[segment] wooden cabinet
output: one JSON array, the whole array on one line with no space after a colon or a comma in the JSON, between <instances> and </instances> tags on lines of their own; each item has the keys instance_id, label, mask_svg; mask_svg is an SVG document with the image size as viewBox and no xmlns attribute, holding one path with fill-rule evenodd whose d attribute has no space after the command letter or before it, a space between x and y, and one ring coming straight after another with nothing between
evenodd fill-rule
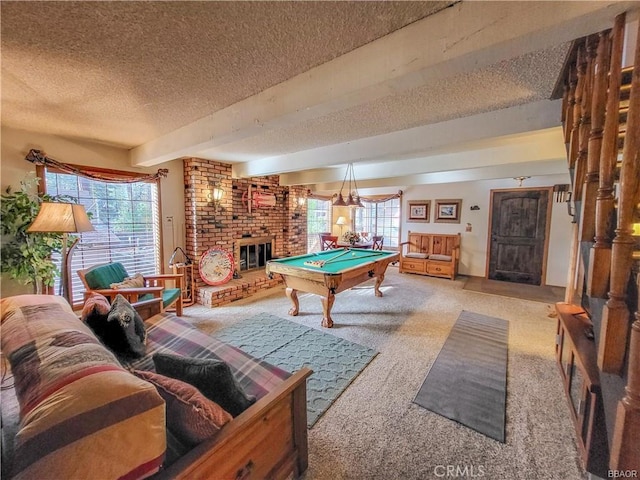
<instances>
[{"instance_id":1,"label":"wooden cabinet","mask_svg":"<svg viewBox=\"0 0 640 480\"><path fill-rule=\"evenodd\" d=\"M439 276L443 276L449 278L453 278L453 269L450 264L444 265L439 262L435 262L427 262L426 266L428 275Z\"/></svg>"},{"instance_id":2,"label":"wooden cabinet","mask_svg":"<svg viewBox=\"0 0 640 480\"><path fill-rule=\"evenodd\" d=\"M556 357L577 436L579 450L585 470L607 479L609 451L602 396L595 343L591 337L592 329L590 320L581 307L565 303L557 303L556 308L558 315L556 346Z\"/></svg>"},{"instance_id":3,"label":"wooden cabinet","mask_svg":"<svg viewBox=\"0 0 640 480\"><path fill-rule=\"evenodd\" d=\"M400 273L413 273L455 279L457 274L460 251L460 234L449 235L412 232L408 232L408 241L401 244Z\"/></svg>"},{"instance_id":4,"label":"wooden cabinet","mask_svg":"<svg viewBox=\"0 0 640 480\"><path fill-rule=\"evenodd\" d=\"M401 272L403 272L426 273L426 268L427 264L425 261L421 260L406 259L403 261L401 261Z\"/></svg>"}]
</instances>

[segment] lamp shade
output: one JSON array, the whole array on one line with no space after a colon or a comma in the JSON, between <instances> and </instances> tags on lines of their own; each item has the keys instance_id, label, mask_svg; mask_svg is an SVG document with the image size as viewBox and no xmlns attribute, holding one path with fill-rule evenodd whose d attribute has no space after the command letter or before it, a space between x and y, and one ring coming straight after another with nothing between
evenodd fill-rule
<instances>
[{"instance_id":1,"label":"lamp shade","mask_svg":"<svg viewBox=\"0 0 640 480\"><path fill-rule=\"evenodd\" d=\"M333 202L333 206L345 206L347 205L344 200L342 193L340 192L337 197L335 201Z\"/></svg>"},{"instance_id":2,"label":"lamp shade","mask_svg":"<svg viewBox=\"0 0 640 480\"><path fill-rule=\"evenodd\" d=\"M345 217L343 216L341 216L337 219L336 224L337 225L346 225L347 223L347 221Z\"/></svg>"},{"instance_id":3,"label":"lamp shade","mask_svg":"<svg viewBox=\"0 0 640 480\"><path fill-rule=\"evenodd\" d=\"M224 195L224 191L222 188L218 187L214 187L213 190L213 200L217 202L221 201Z\"/></svg>"},{"instance_id":4,"label":"lamp shade","mask_svg":"<svg viewBox=\"0 0 640 480\"><path fill-rule=\"evenodd\" d=\"M37 217L26 232L76 233L85 232L94 230L83 205L68 203L54 203L46 202L41 204Z\"/></svg>"}]
</instances>

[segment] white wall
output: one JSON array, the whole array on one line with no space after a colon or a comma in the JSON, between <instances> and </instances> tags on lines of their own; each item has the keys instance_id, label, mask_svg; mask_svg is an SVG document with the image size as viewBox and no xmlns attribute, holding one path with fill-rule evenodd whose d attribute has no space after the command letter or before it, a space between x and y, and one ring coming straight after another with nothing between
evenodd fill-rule
<instances>
[{"instance_id":1,"label":"white wall","mask_svg":"<svg viewBox=\"0 0 640 480\"><path fill-rule=\"evenodd\" d=\"M461 256L459 270L460 274L485 277L488 246L490 191L494 189L517 188L517 183L513 178L481 181L413 186L404 190L403 201L403 217L401 225L401 241L406 241L408 231L439 233L461 233ZM549 248L545 283L549 285L566 286L572 226L566 203L553 203L549 243ZM452 224L434 223L434 205L436 199L458 199L462 199L461 218L460 224ZM408 200L431 200L430 223L407 222L407 204ZM522 182L524 187L550 186L569 183L569 174L533 177ZM467 223L471 224L472 232L465 232ZM480 206L479 210L469 210L474 205Z\"/></svg>"},{"instance_id":2,"label":"white wall","mask_svg":"<svg viewBox=\"0 0 640 480\"><path fill-rule=\"evenodd\" d=\"M136 168L129 165L128 150L95 143L77 141L60 137L2 127L1 134L0 165L1 183L2 193L9 186L15 189L20 188L20 182L29 172L35 172L35 166L24 158L30 149L38 149L60 162L142 173L154 173L161 167L169 170L168 177L161 180L161 208L163 219L163 235L162 270L168 270L169 257L176 246L184 246L184 195L183 162L178 160L148 168ZM17 286L14 282L2 281L2 297L23 292L26 290ZM166 221L166 217L173 217L173 227Z\"/></svg>"}]
</instances>

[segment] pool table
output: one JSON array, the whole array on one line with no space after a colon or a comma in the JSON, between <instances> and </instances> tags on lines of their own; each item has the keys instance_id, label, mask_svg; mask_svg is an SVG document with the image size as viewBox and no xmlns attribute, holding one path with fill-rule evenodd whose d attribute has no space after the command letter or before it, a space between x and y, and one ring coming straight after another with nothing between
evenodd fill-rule
<instances>
[{"instance_id":1,"label":"pool table","mask_svg":"<svg viewBox=\"0 0 640 480\"><path fill-rule=\"evenodd\" d=\"M331 310L336 294L375 277L376 281L374 289L376 296L381 297L382 293L379 287L384 279L384 275L388 265L399 260L399 253L394 251L360 249L356 248L340 248L330 250L268 261L266 267L266 273L271 278L276 274L280 274L284 279L286 286L286 294L294 306L288 311L289 315L296 316L299 312L299 303L296 291L301 291L320 295L323 308L322 327L332 328Z\"/></svg>"}]
</instances>

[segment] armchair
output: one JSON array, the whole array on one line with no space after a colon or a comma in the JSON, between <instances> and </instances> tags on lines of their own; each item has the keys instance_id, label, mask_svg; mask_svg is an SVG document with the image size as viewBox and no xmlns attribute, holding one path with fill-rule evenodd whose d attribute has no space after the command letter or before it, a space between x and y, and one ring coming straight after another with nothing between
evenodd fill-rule
<instances>
[{"instance_id":1,"label":"armchair","mask_svg":"<svg viewBox=\"0 0 640 480\"><path fill-rule=\"evenodd\" d=\"M183 307L182 293L183 283L183 274L168 274L148 275L144 276L145 285L141 287L111 288L110 284L122 282L130 276L120 262L97 265L77 272L85 287L85 300L91 292L97 292L112 300L117 294L121 294L131 303L154 298L161 298L163 311L175 303L176 315L181 316ZM165 288L165 281L176 281L176 288Z\"/></svg>"}]
</instances>

